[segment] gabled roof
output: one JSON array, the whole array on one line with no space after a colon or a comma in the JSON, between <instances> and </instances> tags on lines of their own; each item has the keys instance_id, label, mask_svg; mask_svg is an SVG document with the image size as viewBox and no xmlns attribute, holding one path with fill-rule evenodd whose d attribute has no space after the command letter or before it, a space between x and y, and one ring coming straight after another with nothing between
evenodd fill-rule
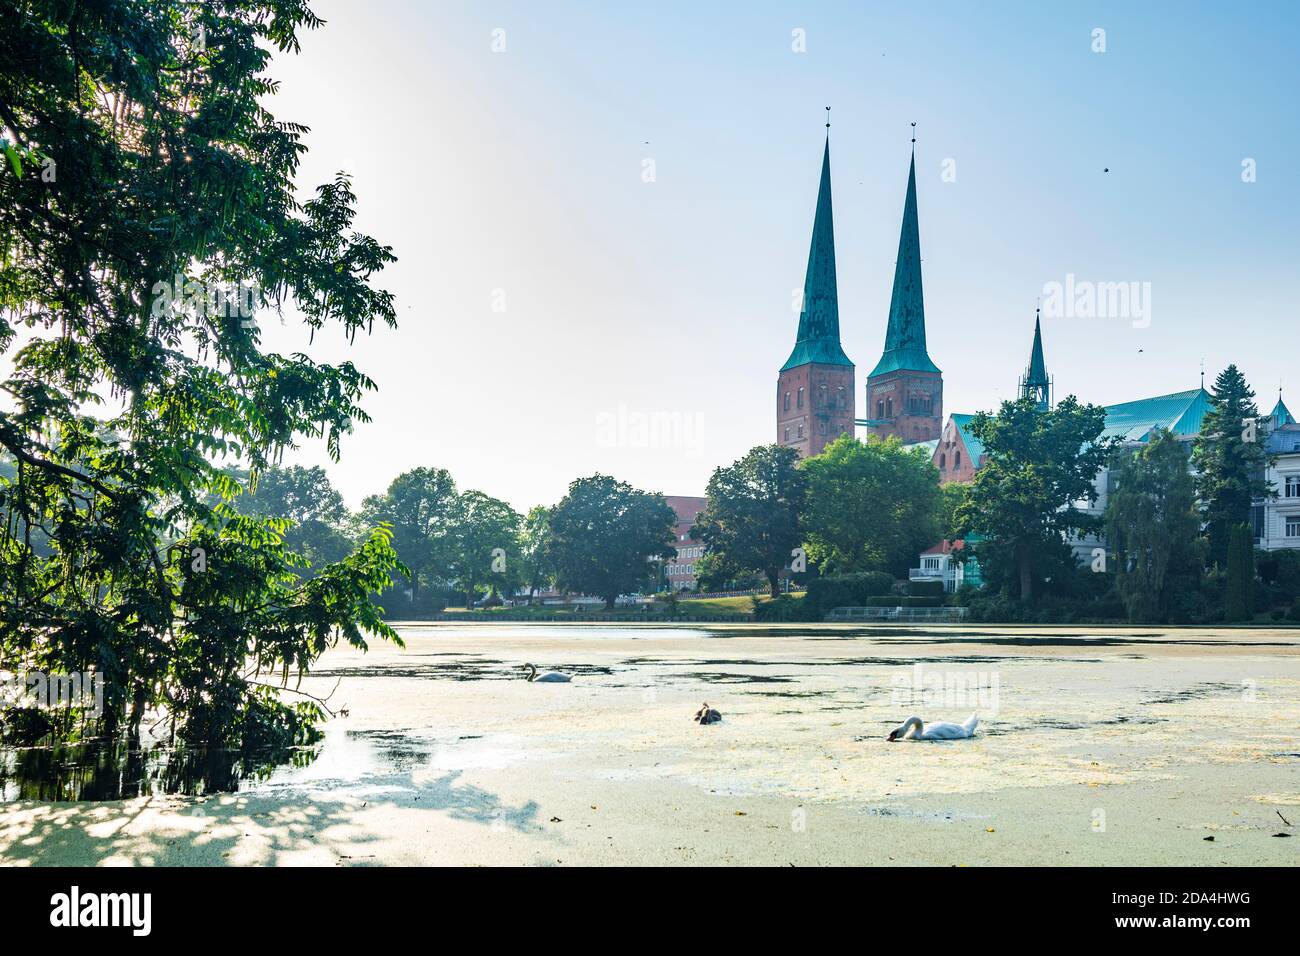
<instances>
[{"instance_id":1,"label":"gabled roof","mask_svg":"<svg viewBox=\"0 0 1300 956\"><path fill-rule=\"evenodd\" d=\"M1107 406L1106 407L1106 425L1101 437L1117 437L1126 442L1145 442L1153 431L1160 428L1168 429L1178 437L1191 438L1199 433L1203 417L1210 408L1211 395L1202 388Z\"/></svg>"},{"instance_id":2,"label":"gabled roof","mask_svg":"<svg viewBox=\"0 0 1300 956\"><path fill-rule=\"evenodd\" d=\"M915 158L913 154L910 167L884 351L881 358L869 377L900 370L940 372L929 357L926 347L924 310L915 177Z\"/></svg>"},{"instance_id":3,"label":"gabled roof","mask_svg":"<svg viewBox=\"0 0 1300 956\"><path fill-rule=\"evenodd\" d=\"M970 431L969 426L975 415L960 413L951 413L950 419L958 431L961 439L965 446L971 462L978 468L984 453L984 447L981 441Z\"/></svg>"},{"instance_id":4,"label":"gabled roof","mask_svg":"<svg viewBox=\"0 0 1300 956\"><path fill-rule=\"evenodd\" d=\"M803 307L800 317L795 347L781 371L812 363L853 365L841 348L839 324L831 188L829 165L829 139L825 148L808 262L803 292Z\"/></svg>"}]
</instances>

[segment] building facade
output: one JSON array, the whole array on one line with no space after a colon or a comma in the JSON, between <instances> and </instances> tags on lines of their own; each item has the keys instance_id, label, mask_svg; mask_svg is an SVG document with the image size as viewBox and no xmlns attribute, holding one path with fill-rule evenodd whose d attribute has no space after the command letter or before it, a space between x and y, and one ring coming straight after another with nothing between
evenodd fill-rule
<instances>
[{"instance_id":1,"label":"building facade","mask_svg":"<svg viewBox=\"0 0 1300 956\"><path fill-rule=\"evenodd\" d=\"M1265 477L1277 496L1259 503L1255 510L1258 517L1254 519L1256 546L1264 550L1300 549L1300 425L1291 414L1279 396L1278 401L1267 421L1266 450L1272 458Z\"/></svg>"},{"instance_id":2,"label":"building facade","mask_svg":"<svg viewBox=\"0 0 1300 956\"><path fill-rule=\"evenodd\" d=\"M801 457L815 455L841 434L854 434L855 367L842 350L840 338L828 138L825 147L796 343L788 359L779 371L776 393L777 442L797 449Z\"/></svg>"},{"instance_id":3,"label":"building facade","mask_svg":"<svg viewBox=\"0 0 1300 956\"><path fill-rule=\"evenodd\" d=\"M695 562L706 553L706 546L703 540L691 536L691 528L700 512L705 509L706 499L702 497L668 495L664 498L676 514L675 539L676 555L665 562L664 575L668 589L674 590L696 590Z\"/></svg>"}]
</instances>

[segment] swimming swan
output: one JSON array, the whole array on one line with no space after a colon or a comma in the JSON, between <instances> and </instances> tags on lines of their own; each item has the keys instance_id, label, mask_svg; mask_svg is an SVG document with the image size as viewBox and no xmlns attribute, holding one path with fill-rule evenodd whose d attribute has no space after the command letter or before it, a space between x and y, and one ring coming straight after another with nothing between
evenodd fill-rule
<instances>
[{"instance_id":1,"label":"swimming swan","mask_svg":"<svg viewBox=\"0 0 1300 956\"><path fill-rule=\"evenodd\" d=\"M529 682L571 682L571 676L555 671L549 671L538 675L537 668L532 663L527 663L522 667L530 672L525 679Z\"/></svg>"},{"instance_id":2,"label":"swimming swan","mask_svg":"<svg viewBox=\"0 0 1300 956\"><path fill-rule=\"evenodd\" d=\"M978 722L976 714L972 714L964 723L936 722L925 725L919 717L911 716L901 725L890 732L887 739L891 741L902 740L923 740L928 741L939 740L962 739L973 737ZM914 732L909 734L914 728Z\"/></svg>"}]
</instances>

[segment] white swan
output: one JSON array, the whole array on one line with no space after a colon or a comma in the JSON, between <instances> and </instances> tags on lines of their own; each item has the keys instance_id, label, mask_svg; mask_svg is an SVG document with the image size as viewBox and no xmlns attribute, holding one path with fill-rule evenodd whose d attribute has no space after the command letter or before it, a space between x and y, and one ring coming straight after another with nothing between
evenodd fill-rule
<instances>
[{"instance_id":1,"label":"white swan","mask_svg":"<svg viewBox=\"0 0 1300 956\"><path fill-rule=\"evenodd\" d=\"M529 670L529 674L524 678L529 682L570 682L571 678L569 675L555 671L550 671L539 674L534 664L526 663L523 668Z\"/></svg>"},{"instance_id":2,"label":"white swan","mask_svg":"<svg viewBox=\"0 0 1300 956\"><path fill-rule=\"evenodd\" d=\"M901 725L890 732L887 739L891 741L902 740L923 740L927 741L938 740L963 739L973 737L978 722L976 714L972 714L963 724L947 722L934 722L927 725L917 716L911 716ZM908 734L914 729L915 733Z\"/></svg>"}]
</instances>

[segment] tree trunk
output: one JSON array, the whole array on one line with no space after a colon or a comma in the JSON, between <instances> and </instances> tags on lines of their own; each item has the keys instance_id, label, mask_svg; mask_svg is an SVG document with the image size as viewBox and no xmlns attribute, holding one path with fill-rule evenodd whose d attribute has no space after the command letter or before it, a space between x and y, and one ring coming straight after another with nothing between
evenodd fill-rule
<instances>
[{"instance_id":1,"label":"tree trunk","mask_svg":"<svg viewBox=\"0 0 1300 956\"><path fill-rule=\"evenodd\" d=\"M779 586L779 570L769 570L765 572L769 582L770 593L770 597L774 599L778 597L780 593Z\"/></svg>"},{"instance_id":2,"label":"tree trunk","mask_svg":"<svg viewBox=\"0 0 1300 956\"><path fill-rule=\"evenodd\" d=\"M616 604L617 594L610 596L606 596L604 599L606 603L605 611L614 611Z\"/></svg>"},{"instance_id":3,"label":"tree trunk","mask_svg":"<svg viewBox=\"0 0 1300 956\"><path fill-rule=\"evenodd\" d=\"M1020 588L1020 597L1022 601L1029 601L1032 596L1032 565L1028 551L1022 549L1019 554L1018 562L1019 566Z\"/></svg>"}]
</instances>

